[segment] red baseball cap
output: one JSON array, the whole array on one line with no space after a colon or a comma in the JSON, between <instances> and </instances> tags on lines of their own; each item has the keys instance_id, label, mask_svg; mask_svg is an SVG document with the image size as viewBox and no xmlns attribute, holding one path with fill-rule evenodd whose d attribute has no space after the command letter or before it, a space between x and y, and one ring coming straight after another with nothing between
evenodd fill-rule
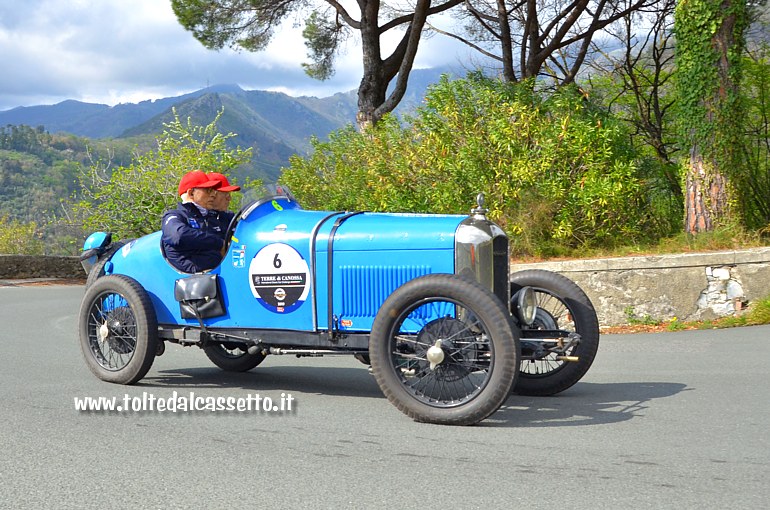
<instances>
[{"instance_id":1,"label":"red baseball cap","mask_svg":"<svg viewBox=\"0 0 770 510\"><path fill-rule=\"evenodd\" d=\"M220 173L215 172L211 172L207 174L208 178L217 182L221 185L215 189L218 191L227 192L238 191L241 189L240 186L234 185L230 185L228 180L226 176Z\"/></svg>"},{"instance_id":2,"label":"red baseball cap","mask_svg":"<svg viewBox=\"0 0 770 510\"><path fill-rule=\"evenodd\" d=\"M181 180L178 189L178 194L180 196L192 188L217 188L220 182L212 179L202 171L198 170L194 170L184 175Z\"/></svg>"}]
</instances>

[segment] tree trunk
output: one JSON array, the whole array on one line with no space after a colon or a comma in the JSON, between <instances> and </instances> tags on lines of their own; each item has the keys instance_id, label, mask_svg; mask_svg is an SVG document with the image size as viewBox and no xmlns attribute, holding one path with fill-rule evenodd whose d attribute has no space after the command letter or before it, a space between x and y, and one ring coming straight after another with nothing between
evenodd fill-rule
<instances>
[{"instance_id":1,"label":"tree trunk","mask_svg":"<svg viewBox=\"0 0 770 510\"><path fill-rule=\"evenodd\" d=\"M514 83L518 81L514 71L513 54L513 45L510 24L508 18L508 12L505 0L497 0L497 11L500 33L503 76L504 80L508 82Z\"/></svg>"},{"instance_id":2,"label":"tree trunk","mask_svg":"<svg viewBox=\"0 0 770 510\"><path fill-rule=\"evenodd\" d=\"M357 120L360 130L376 124L387 113L393 111L405 94L409 77L427 17L432 13L438 13L458 5L461 0L450 0L431 10L431 0L417 0L403 36L390 56L382 59L379 40L383 33L392 28L393 21L382 26L378 24L380 4L378 0L358 0L363 9L360 25L363 50L363 76L358 92L358 106ZM388 95L388 86L397 75L397 79L392 92Z\"/></svg>"},{"instance_id":3,"label":"tree trunk","mask_svg":"<svg viewBox=\"0 0 770 510\"><path fill-rule=\"evenodd\" d=\"M381 119L377 114L377 108L385 102L387 87L389 81L379 77L382 74L381 65L365 69L358 91L358 112L356 118L357 123L360 129L365 129L374 125Z\"/></svg>"},{"instance_id":4,"label":"tree trunk","mask_svg":"<svg viewBox=\"0 0 770 510\"><path fill-rule=\"evenodd\" d=\"M685 229L687 233L694 234L711 231L729 215L729 198L727 181L714 165L706 161L696 148L692 149L686 178L685 205Z\"/></svg>"},{"instance_id":5,"label":"tree trunk","mask_svg":"<svg viewBox=\"0 0 770 510\"><path fill-rule=\"evenodd\" d=\"M385 100L388 80L384 79L384 63L381 57L380 44L380 36L378 24L379 2L375 0L360 1L361 11L360 31L362 42L363 74L358 91L358 104L357 123L361 129L376 124L375 111Z\"/></svg>"},{"instance_id":6,"label":"tree trunk","mask_svg":"<svg viewBox=\"0 0 770 510\"><path fill-rule=\"evenodd\" d=\"M745 7L745 0L722 0L717 17L719 25L710 39L716 61L712 63L717 69L717 78L711 93L703 98L704 124L714 126L709 138L693 141L686 178L685 201L685 231L690 234L713 230L720 226L737 222L740 216L739 211L731 205L736 203L733 196L734 187L731 181L740 175L740 140L737 134L740 129L740 109L736 100L740 76L731 66L736 65L733 54L740 54L743 47L743 30L733 8L737 5Z\"/></svg>"}]
</instances>

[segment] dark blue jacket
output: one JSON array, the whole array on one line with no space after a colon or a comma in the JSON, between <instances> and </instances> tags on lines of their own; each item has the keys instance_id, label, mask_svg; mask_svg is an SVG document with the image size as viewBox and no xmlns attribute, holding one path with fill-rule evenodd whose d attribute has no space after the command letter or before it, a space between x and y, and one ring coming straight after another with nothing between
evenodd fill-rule
<instances>
[{"instance_id":1,"label":"dark blue jacket","mask_svg":"<svg viewBox=\"0 0 770 510\"><path fill-rule=\"evenodd\" d=\"M228 211L216 211L212 210L209 214L213 215L220 228L222 237L225 235L230 223L234 217L235 213Z\"/></svg>"},{"instance_id":2,"label":"dark blue jacket","mask_svg":"<svg viewBox=\"0 0 770 510\"><path fill-rule=\"evenodd\" d=\"M178 269L184 272L191 273L200 272L218 266L222 258L221 251L223 246L224 232L215 213L210 211L203 215L194 203L180 203L176 209L166 212L162 219L162 245L164 253L169 262Z\"/></svg>"}]
</instances>

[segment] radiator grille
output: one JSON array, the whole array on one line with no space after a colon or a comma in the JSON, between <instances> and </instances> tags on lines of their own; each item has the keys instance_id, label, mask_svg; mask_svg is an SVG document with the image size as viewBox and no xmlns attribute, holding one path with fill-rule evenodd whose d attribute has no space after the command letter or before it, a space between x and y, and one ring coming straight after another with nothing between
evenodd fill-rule
<instances>
[{"instance_id":1,"label":"radiator grille","mask_svg":"<svg viewBox=\"0 0 770 510\"><path fill-rule=\"evenodd\" d=\"M342 296L342 309L341 316L348 318L363 317L374 317L386 298L397 288L408 281L431 272L430 266L424 265L408 266L341 266Z\"/></svg>"}]
</instances>

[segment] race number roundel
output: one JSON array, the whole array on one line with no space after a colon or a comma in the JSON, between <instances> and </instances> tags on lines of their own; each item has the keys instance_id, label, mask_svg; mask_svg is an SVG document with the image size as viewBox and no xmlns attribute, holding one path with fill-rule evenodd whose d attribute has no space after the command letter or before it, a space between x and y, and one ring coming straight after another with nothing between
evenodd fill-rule
<instances>
[{"instance_id":1,"label":"race number roundel","mask_svg":"<svg viewBox=\"0 0 770 510\"><path fill-rule=\"evenodd\" d=\"M284 243L274 243L263 247L250 262L249 270L250 286L252 293L259 303L272 312L277 313L287 313L296 309L304 303L309 292L309 266L296 249Z\"/></svg>"}]
</instances>

